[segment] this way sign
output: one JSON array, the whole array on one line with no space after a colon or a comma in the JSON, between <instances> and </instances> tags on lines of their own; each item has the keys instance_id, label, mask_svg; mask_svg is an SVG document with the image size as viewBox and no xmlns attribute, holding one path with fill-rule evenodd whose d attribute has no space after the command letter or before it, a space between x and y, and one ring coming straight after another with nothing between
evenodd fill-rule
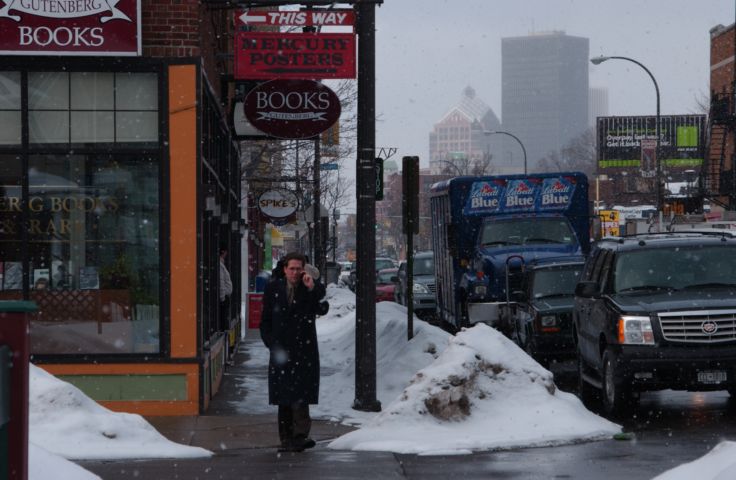
<instances>
[{"instance_id":1,"label":"this way sign","mask_svg":"<svg viewBox=\"0 0 736 480\"><path fill-rule=\"evenodd\" d=\"M291 26L353 26L355 22L355 13L351 10L312 10L290 11L262 11L246 10L242 13L238 13L236 16L239 21L246 25Z\"/></svg>"}]
</instances>

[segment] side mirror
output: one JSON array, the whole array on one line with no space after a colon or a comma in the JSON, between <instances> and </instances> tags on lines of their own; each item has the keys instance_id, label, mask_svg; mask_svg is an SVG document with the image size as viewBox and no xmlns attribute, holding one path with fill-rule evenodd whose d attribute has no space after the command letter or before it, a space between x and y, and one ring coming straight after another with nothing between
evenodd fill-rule
<instances>
[{"instance_id":1,"label":"side mirror","mask_svg":"<svg viewBox=\"0 0 736 480\"><path fill-rule=\"evenodd\" d=\"M575 291L575 295L584 298L594 298L598 294L599 290L599 284L594 281L580 281L576 286Z\"/></svg>"}]
</instances>

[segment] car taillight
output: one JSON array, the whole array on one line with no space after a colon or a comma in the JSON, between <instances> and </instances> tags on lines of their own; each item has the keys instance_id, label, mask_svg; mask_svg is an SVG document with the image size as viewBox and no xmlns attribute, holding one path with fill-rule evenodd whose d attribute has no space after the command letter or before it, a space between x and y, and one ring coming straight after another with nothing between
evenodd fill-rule
<instances>
[{"instance_id":1,"label":"car taillight","mask_svg":"<svg viewBox=\"0 0 736 480\"><path fill-rule=\"evenodd\" d=\"M560 331L560 327L558 323L557 315L543 315L539 318L539 322L542 332L553 333Z\"/></svg>"}]
</instances>

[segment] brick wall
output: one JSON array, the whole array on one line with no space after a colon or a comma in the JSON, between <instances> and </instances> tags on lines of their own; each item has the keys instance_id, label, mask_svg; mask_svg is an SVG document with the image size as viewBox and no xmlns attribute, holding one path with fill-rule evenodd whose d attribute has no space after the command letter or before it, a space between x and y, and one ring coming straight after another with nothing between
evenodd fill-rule
<instances>
[{"instance_id":1,"label":"brick wall","mask_svg":"<svg viewBox=\"0 0 736 480\"><path fill-rule=\"evenodd\" d=\"M143 56L151 57L198 58L201 62L205 75L218 96L220 88L220 74L231 71L231 62L226 55L231 48L231 18L234 11L226 9L214 9L203 6L196 0L143 0L141 7Z\"/></svg>"},{"instance_id":2,"label":"brick wall","mask_svg":"<svg viewBox=\"0 0 736 480\"><path fill-rule=\"evenodd\" d=\"M711 66L710 87L711 94L716 93L730 93L734 92L734 59L735 43L734 34L736 31L733 25L726 27L716 27L711 30L711 47L710 62ZM731 170L735 143L734 130L730 128L726 132L726 141L724 147L724 170Z\"/></svg>"},{"instance_id":3,"label":"brick wall","mask_svg":"<svg viewBox=\"0 0 736 480\"><path fill-rule=\"evenodd\" d=\"M734 52L734 26L717 29L711 30L711 80L710 91L718 93L728 91L732 91L732 84L734 80L733 70L734 66L733 58Z\"/></svg>"}]
</instances>

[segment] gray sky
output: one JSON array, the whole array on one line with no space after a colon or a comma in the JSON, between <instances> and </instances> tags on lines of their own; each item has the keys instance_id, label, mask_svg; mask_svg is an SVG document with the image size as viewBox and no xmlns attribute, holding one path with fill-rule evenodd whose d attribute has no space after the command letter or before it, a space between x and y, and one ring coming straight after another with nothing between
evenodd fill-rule
<instances>
[{"instance_id":1,"label":"gray sky","mask_svg":"<svg viewBox=\"0 0 736 480\"><path fill-rule=\"evenodd\" d=\"M734 20L734 0L385 0L384 4L376 9L376 81L377 120L376 147L397 147L399 152L392 158L399 162L403 155L420 155L422 167L428 166L428 135L434 125L461 96L462 89L467 85L474 87L478 96L501 117L501 38L554 30L590 39L590 56L615 55L632 57L647 66L659 83L662 114L699 113L697 99L706 99L709 91L710 29L717 24L730 25ZM656 109L654 86L644 71L632 63L618 60L590 67L590 86L608 87L610 115L654 115Z\"/></svg>"}]
</instances>

